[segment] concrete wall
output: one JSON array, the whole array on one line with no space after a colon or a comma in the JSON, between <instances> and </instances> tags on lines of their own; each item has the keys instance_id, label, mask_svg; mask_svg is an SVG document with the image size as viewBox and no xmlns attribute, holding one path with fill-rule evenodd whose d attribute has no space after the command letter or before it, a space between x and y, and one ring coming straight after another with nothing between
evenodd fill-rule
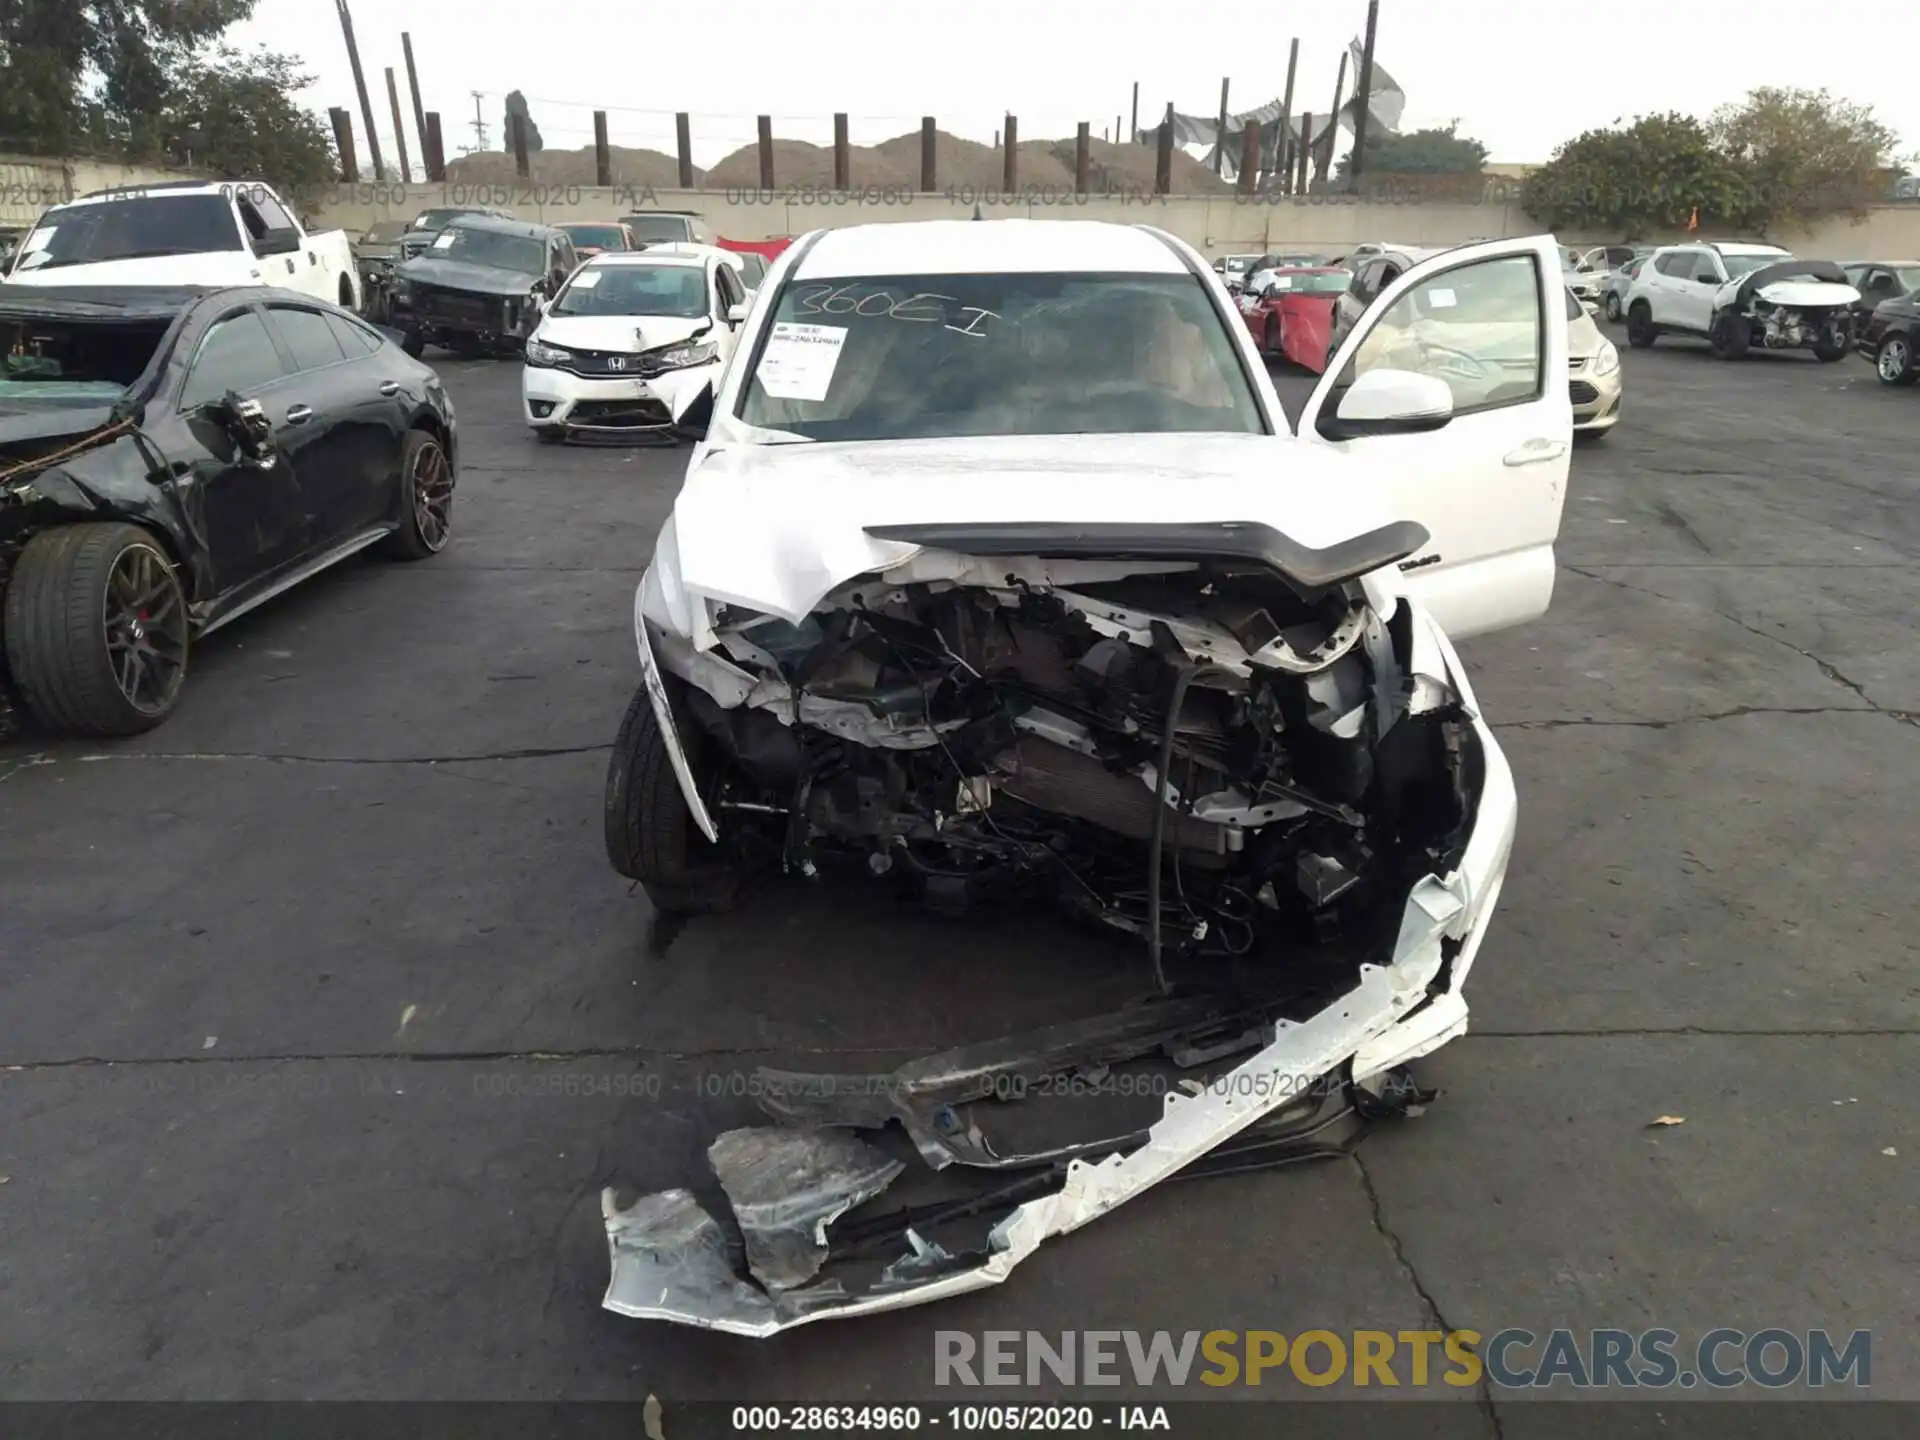
<instances>
[{"instance_id":1,"label":"concrete wall","mask_svg":"<svg viewBox=\"0 0 1920 1440\"><path fill-rule=\"evenodd\" d=\"M516 185L348 185L302 198L321 224L359 234L376 221L406 219L431 206L466 204L498 206L528 219L552 222L606 220L632 209L687 209L699 212L717 235L747 241L803 233L811 229L861 223L971 218L976 204L985 218L1088 219L1154 224L1177 234L1208 254L1290 248L1337 251L1370 239L1429 246L1532 233L1540 228L1517 204L1518 185L1489 184L1477 204L1406 197L1396 201L1337 195L1244 200L1230 196L1040 196L1009 205L988 192L847 197L785 189L764 198L757 192L545 185L536 182ZM1873 207L1863 219L1836 218L1808 231L1779 231L1770 239L1810 258L1920 257L1920 203ZM1569 233L1560 237L1568 244L1614 242L1618 235ZM1679 232L1645 238L1648 243L1667 243L1686 238Z\"/></svg>"},{"instance_id":2,"label":"concrete wall","mask_svg":"<svg viewBox=\"0 0 1920 1440\"><path fill-rule=\"evenodd\" d=\"M19 227L30 225L47 205L63 202L90 191L117 186L151 184L193 177L154 166L134 166L82 158L65 160L30 157L0 156L0 226Z\"/></svg>"}]
</instances>

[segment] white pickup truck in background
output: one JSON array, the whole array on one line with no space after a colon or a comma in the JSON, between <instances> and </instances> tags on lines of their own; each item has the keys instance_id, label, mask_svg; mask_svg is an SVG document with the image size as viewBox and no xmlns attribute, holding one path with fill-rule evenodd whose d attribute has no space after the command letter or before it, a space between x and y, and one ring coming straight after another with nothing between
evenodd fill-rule
<instances>
[{"instance_id":1,"label":"white pickup truck in background","mask_svg":"<svg viewBox=\"0 0 1920 1440\"><path fill-rule=\"evenodd\" d=\"M21 243L4 278L8 285L278 286L358 310L361 294L349 236L338 230L308 233L269 185L244 182L187 181L96 192L47 208Z\"/></svg>"}]
</instances>

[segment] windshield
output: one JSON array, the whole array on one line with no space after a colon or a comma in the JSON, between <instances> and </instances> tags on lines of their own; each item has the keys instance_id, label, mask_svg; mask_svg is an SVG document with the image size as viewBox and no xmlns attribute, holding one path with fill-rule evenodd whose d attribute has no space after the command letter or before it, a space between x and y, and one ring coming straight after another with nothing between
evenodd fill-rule
<instances>
[{"instance_id":1,"label":"windshield","mask_svg":"<svg viewBox=\"0 0 1920 1440\"><path fill-rule=\"evenodd\" d=\"M594 225L580 224L561 227L577 245L594 247L602 249L625 249L625 237L620 228L612 225Z\"/></svg>"},{"instance_id":2,"label":"windshield","mask_svg":"<svg viewBox=\"0 0 1920 1440\"><path fill-rule=\"evenodd\" d=\"M1270 276L1269 285L1285 293L1327 295L1342 295L1351 287L1352 275L1345 271L1332 271L1325 273L1279 271Z\"/></svg>"},{"instance_id":3,"label":"windshield","mask_svg":"<svg viewBox=\"0 0 1920 1440\"><path fill-rule=\"evenodd\" d=\"M51 406L95 406L117 400L145 369L169 327L165 317L142 323L88 324L33 318L0 320L0 347L4 347L4 368L0 372L0 413L14 413Z\"/></svg>"},{"instance_id":4,"label":"windshield","mask_svg":"<svg viewBox=\"0 0 1920 1440\"><path fill-rule=\"evenodd\" d=\"M427 253L437 259L451 260L536 275L545 271L545 246L537 238L454 224L440 233Z\"/></svg>"},{"instance_id":5,"label":"windshield","mask_svg":"<svg viewBox=\"0 0 1920 1440\"><path fill-rule=\"evenodd\" d=\"M49 212L23 243L16 268L26 271L123 259L242 250L242 242L229 199L217 194L113 199L75 205Z\"/></svg>"},{"instance_id":6,"label":"windshield","mask_svg":"<svg viewBox=\"0 0 1920 1440\"><path fill-rule=\"evenodd\" d=\"M690 227L686 217L676 216L631 216L625 221L639 241L684 241L690 239Z\"/></svg>"},{"instance_id":7,"label":"windshield","mask_svg":"<svg viewBox=\"0 0 1920 1440\"><path fill-rule=\"evenodd\" d=\"M1722 258L1729 278L1739 278L1758 268L1790 261L1795 258L1791 254L1781 253L1756 255L1748 254L1723 254Z\"/></svg>"},{"instance_id":8,"label":"windshield","mask_svg":"<svg viewBox=\"0 0 1920 1440\"><path fill-rule=\"evenodd\" d=\"M685 264L641 264L623 263L615 265L591 265L579 270L556 298L548 313L554 316L586 315L700 317L710 313L704 266Z\"/></svg>"},{"instance_id":9,"label":"windshield","mask_svg":"<svg viewBox=\"0 0 1920 1440\"><path fill-rule=\"evenodd\" d=\"M390 221L382 221L371 226L362 237L361 243L369 245L392 244L408 229L406 222Z\"/></svg>"},{"instance_id":10,"label":"windshield","mask_svg":"<svg viewBox=\"0 0 1920 1440\"><path fill-rule=\"evenodd\" d=\"M746 423L819 440L874 440L960 436L1192 432L1264 433L1258 405L1232 339L1197 277L1130 274L946 274L789 282L783 289L737 413Z\"/></svg>"},{"instance_id":11,"label":"windshield","mask_svg":"<svg viewBox=\"0 0 1920 1440\"><path fill-rule=\"evenodd\" d=\"M1901 266L1892 268L1903 290L1910 292L1920 289L1920 266Z\"/></svg>"},{"instance_id":12,"label":"windshield","mask_svg":"<svg viewBox=\"0 0 1920 1440\"><path fill-rule=\"evenodd\" d=\"M443 229L453 220L461 216L478 213L470 209L456 208L435 208L424 211L414 219L410 228L416 231L435 231Z\"/></svg>"}]
</instances>

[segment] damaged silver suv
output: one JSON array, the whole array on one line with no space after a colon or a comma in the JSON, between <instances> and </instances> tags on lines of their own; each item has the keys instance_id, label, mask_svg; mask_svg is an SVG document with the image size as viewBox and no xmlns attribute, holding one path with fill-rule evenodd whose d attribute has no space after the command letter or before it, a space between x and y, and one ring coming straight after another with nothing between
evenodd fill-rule
<instances>
[{"instance_id":1,"label":"damaged silver suv","mask_svg":"<svg viewBox=\"0 0 1920 1440\"><path fill-rule=\"evenodd\" d=\"M1165 1178L1294 1157L1343 1116L1376 1116L1406 1101L1403 1065L1465 1031L1463 987L1501 887L1516 823L1513 780L1449 640L1531 620L1548 607L1571 438L1565 298L1552 237L1486 242L1432 256L1389 285L1346 339L1294 428L1221 282L1183 241L1145 226L1007 221L907 223L820 231L782 255L750 314L635 602L641 681L615 744L604 795L608 855L666 913L725 909L756 883L896 887L953 916L1030 901L1057 906L1147 952L1153 988L1136 1004L864 1076L762 1072L754 1090L772 1123L721 1134L709 1152L725 1211L682 1189L603 1203L612 1256L609 1309L749 1334L933 1299L997 1282L1048 1237L1074 1229ZM1103 1104L1074 1103L1061 1076L1097 1081Z\"/></svg>"}]
</instances>

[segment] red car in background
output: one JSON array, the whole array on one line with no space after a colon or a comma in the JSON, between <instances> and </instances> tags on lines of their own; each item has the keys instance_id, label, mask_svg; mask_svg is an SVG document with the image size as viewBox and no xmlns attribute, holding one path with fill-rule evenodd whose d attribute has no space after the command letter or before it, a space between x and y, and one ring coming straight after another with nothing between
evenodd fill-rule
<instances>
[{"instance_id":1,"label":"red car in background","mask_svg":"<svg viewBox=\"0 0 1920 1440\"><path fill-rule=\"evenodd\" d=\"M1276 270L1262 294L1242 294L1238 302L1244 323L1264 355L1281 358L1318 373L1324 370L1337 300L1353 284L1353 272L1341 267L1319 266Z\"/></svg>"}]
</instances>

